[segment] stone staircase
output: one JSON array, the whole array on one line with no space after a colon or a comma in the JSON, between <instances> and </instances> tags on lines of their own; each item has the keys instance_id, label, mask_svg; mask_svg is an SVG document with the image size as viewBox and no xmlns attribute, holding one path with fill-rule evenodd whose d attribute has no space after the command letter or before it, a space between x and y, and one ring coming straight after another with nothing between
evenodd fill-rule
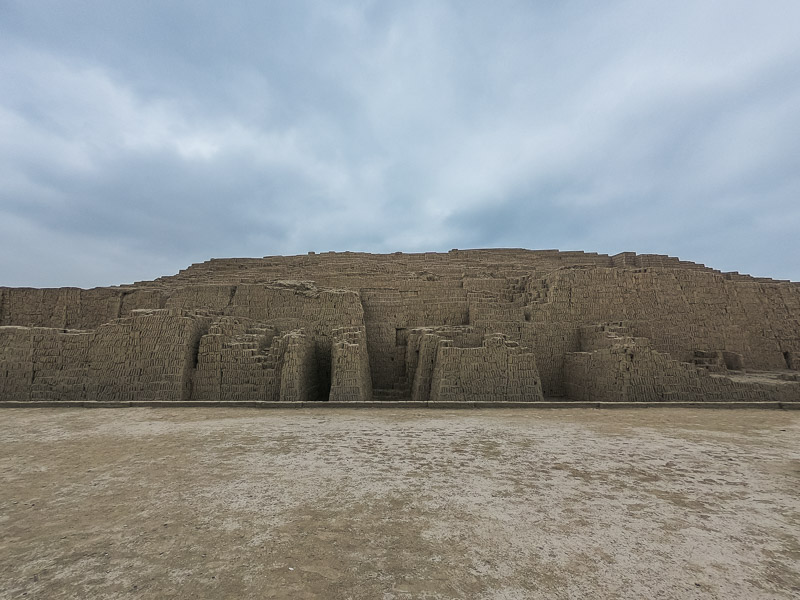
<instances>
[{"instance_id":1,"label":"stone staircase","mask_svg":"<svg viewBox=\"0 0 800 600\"><path fill-rule=\"evenodd\" d=\"M394 382L392 388L385 388L373 389L373 401L411 401L411 393L407 378L403 377Z\"/></svg>"}]
</instances>

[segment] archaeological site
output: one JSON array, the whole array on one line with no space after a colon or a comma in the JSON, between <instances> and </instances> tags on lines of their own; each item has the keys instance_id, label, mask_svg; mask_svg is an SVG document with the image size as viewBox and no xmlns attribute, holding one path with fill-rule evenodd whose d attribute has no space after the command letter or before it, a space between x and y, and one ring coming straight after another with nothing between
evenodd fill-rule
<instances>
[{"instance_id":1,"label":"archaeological site","mask_svg":"<svg viewBox=\"0 0 800 600\"><path fill-rule=\"evenodd\" d=\"M549 250L493 249L411 254L322 253L299 256L209 260L172 276L117 287L40 289L0 287L0 402L92 403L233 402L262 403L459 403L469 405L551 401L606 402L800 402L800 284L724 272L667 256L627 253L613 255Z\"/></svg>"}]
</instances>

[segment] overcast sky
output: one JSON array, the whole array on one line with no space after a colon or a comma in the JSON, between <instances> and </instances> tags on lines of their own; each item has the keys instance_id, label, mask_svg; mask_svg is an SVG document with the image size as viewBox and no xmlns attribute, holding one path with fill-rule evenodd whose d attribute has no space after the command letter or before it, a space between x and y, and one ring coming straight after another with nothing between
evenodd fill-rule
<instances>
[{"instance_id":1,"label":"overcast sky","mask_svg":"<svg viewBox=\"0 0 800 600\"><path fill-rule=\"evenodd\" d=\"M236 2L0 0L0 285L93 287L156 278L212 257L257 256L328 251L446 251L451 248L512 247L667 254L725 269L800 281L800 1L584 1L272 1Z\"/></svg>"}]
</instances>

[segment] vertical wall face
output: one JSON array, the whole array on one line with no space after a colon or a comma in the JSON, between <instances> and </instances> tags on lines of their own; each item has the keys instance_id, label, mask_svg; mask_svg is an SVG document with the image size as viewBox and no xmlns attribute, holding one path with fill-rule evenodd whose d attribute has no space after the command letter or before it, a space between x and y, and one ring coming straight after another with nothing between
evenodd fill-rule
<instances>
[{"instance_id":1,"label":"vertical wall face","mask_svg":"<svg viewBox=\"0 0 800 600\"><path fill-rule=\"evenodd\" d=\"M337 327L363 325L363 309L357 292L344 290L320 290L308 284L292 282L283 286L271 285L242 284L235 287L235 291L222 311L227 315L242 317L274 325L284 331L305 327L308 335L328 334ZM192 308L203 308L202 303Z\"/></svg>"},{"instance_id":2,"label":"vertical wall face","mask_svg":"<svg viewBox=\"0 0 800 600\"><path fill-rule=\"evenodd\" d=\"M302 331L296 331L285 336L286 347L281 372L280 395L280 401L291 402L304 402L316 400L318 396L317 387L316 355L313 341Z\"/></svg>"},{"instance_id":3,"label":"vertical wall face","mask_svg":"<svg viewBox=\"0 0 800 600\"><path fill-rule=\"evenodd\" d=\"M484 336L480 330L470 326L441 326L414 328L409 332L406 350L406 379L410 382L411 390L411 397L413 401L425 402L429 400L434 369L440 345L462 348L476 348L482 345Z\"/></svg>"},{"instance_id":4,"label":"vertical wall face","mask_svg":"<svg viewBox=\"0 0 800 600\"><path fill-rule=\"evenodd\" d=\"M0 325L14 325L63 329L92 329L118 318L129 316L131 312L140 309L159 309L164 307L165 299L164 293L158 289L112 288L97 288L86 290L75 288L51 288L45 289L23 288L0 288Z\"/></svg>"},{"instance_id":5,"label":"vertical wall face","mask_svg":"<svg viewBox=\"0 0 800 600\"><path fill-rule=\"evenodd\" d=\"M628 270L592 268L560 270L548 276L544 284L532 281L528 292L534 296L536 286L546 285L545 302L527 306L530 322L553 324L560 323L573 329L586 324L627 320L636 336L649 338L654 348L687 362L695 349L711 348L731 351L742 355L746 364L753 368L771 370L785 368L782 352L798 349L800 329L797 317L800 312L800 286L788 283L730 280L719 274L691 269L666 269L659 268ZM526 341L537 355L542 355L534 343Z\"/></svg>"},{"instance_id":6,"label":"vertical wall face","mask_svg":"<svg viewBox=\"0 0 800 600\"><path fill-rule=\"evenodd\" d=\"M3 383L3 398L7 400L72 401L184 400L190 397L192 376L199 340L208 324L207 320L199 317L180 316L156 310L156 314L143 314L114 321L104 325L96 331L67 331L48 328L0 327L0 338L3 344L0 365Z\"/></svg>"},{"instance_id":7,"label":"vertical wall face","mask_svg":"<svg viewBox=\"0 0 800 600\"><path fill-rule=\"evenodd\" d=\"M431 383L430 400L437 402L459 401L478 402L539 401L543 400L542 388L533 354L520 348L516 343L508 342L502 335L488 335L480 348L456 348L445 342L439 343Z\"/></svg>"},{"instance_id":8,"label":"vertical wall face","mask_svg":"<svg viewBox=\"0 0 800 600\"><path fill-rule=\"evenodd\" d=\"M79 320L81 290L77 288L58 288L44 289L22 288L2 288L2 311L0 311L0 325L14 325L63 328L77 326L73 324ZM104 311L101 318L105 318L108 314Z\"/></svg>"},{"instance_id":9,"label":"vertical wall face","mask_svg":"<svg viewBox=\"0 0 800 600\"><path fill-rule=\"evenodd\" d=\"M461 281L445 280L429 280L427 274L418 274L413 278L397 282L395 288L362 288L361 292L370 358L371 376L375 388L391 388L404 380L406 369L405 365L407 332L413 328L427 326L460 326L469 323L469 310L466 291Z\"/></svg>"},{"instance_id":10,"label":"vertical wall face","mask_svg":"<svg viewBox=\"0 0 800 600\"><path fill-rule=\"evenodd\" d=\"M412 378L411 398L413 401L424 402L430 401L430 395L433 373L440 344L447 345L447 343L441 336L431 332L423 332L416 339L415 343L409 346L410 352L416 355L413 365ZM412 367L412 360L407 363Z\"/></svg>"},{"instance_id":11,"label":"vertical wall face","mask_svg":"<svg viewBox=\"0 0 800 600\"><path fill-rule=\"evenodd\" d=\"M541 380L534 354L528 350L516 349L508 349L506 399L510 402L521 402L540 401L544 399Z\"/></svg>"},{"instance_id":12,"label":"vertical wall face","mask_svg":"<svg viewBox=\"0 0 800 600\"><path fill-rule=\"evenodd\" d=\"M548 396L561 396L565 393L563 385L564 376L563 364L565 353L579 350L578 326L581 322L579 311L568 312L566 306L554 307L546 295L542 295L543 300L542 304L499 303L493 298L475 294L470 299L471 324L477 329L487 333L498 332L530 349L536 357L544 393ZM531 289L525 295L539 297L539 292Z\"/></svg>"},{"instance_id":13,"label":"vertical wall face","mask_svg":"<svg viewBox=\"0 0 800 600\"><path fill-rule=\"evenodd\" d=\"M31 387L31 401L81 401L86 400L89 364L89 350L94 335L84 332L65 332L61 330L34 328L32 334L34 339L33 350L33 379Z\"/></svg>"},{"instance_id":14,"label":"vertical wall face","mask_svg":"<svg viewBox=\"0 0 800 600\"><path fill-rule=\"evenodd\" d=\"M334 402L367 401L372 400L372 389L369 360L366 341L366 332L364 327L338 329L334 331L332 351L332 379L329 400Z\"/></svg>"},{"instance_id":15,"label":"vertical wall face","mask_svg":"<svg viewBox=\"0 0 800 600\"><path fill-rule=\"evenodd\" d=\"M365 326L369 353L372 383L377 388L390 388L404 373L403 355L405 349L397 346L397 331L408 327L408 318L399 289L363 289L361 295L364 311Z\"/></svg>"},{"instance_id":16,"label":"vertical wall face","mask_svg":"<svg viewBox=\"0 0 800 600\"><path fill-rule=\"evenodd\" d=\"M0 399L14 401L29 401L31 397L31 387L33 379L33 329L22 327L0 327Z\"/></svg>"},{"instance_id":17,"label":"vertical wall face","mask_svg":"<svg viewBox=\"0 0 800 600\"><path fill-rule=\"evenodd\" d=\"M194 365L201 336L207 331L209 320L194 316L180 316L164 311L157 311L153 314L144 314L119 320L100 327L94 334L88 352L89 364L87 390L87 400L162 400L169 401L189 399Z\"/></svg>"},{"instance_id":18,"label":"vertical wall face","mask_svg":"<svg viewBox=\"0 0 800 600\"><path fill-rule=\"evenodd\" d=\"M593 351L568 354L566 361L566 377L569 396L572 400L602 402L656 402L673 401L688 402L719 401L724 402L753 401L800 402L800 383L789 379L746 378L734 373L726 375L713 374L705 369L671 359L667 354L653 350L646 341L638 337L635 342L629 338L605 347L599 347Z\"/></svg>"},{"instance_id":19,"label":"vertical wall face","mask_svg":"<svg viewBox=\"0 0 800 600\"><path fill-rule=\"evenodd\" d=\"M42 328L0 327L0 399L15 401L82 401L86 399L86 387L88 379L88 349L93 335L85 332L65 332L61 330Z\"/></svg>"},{"instance_id":20,"label":"vertical wall face","mask_svg":"<svg viewBox=\"0 0 800 600\"><path fill-rule=\"evenodd\" d=\"M239 371L239 357L233 353L225 353L226 336L220 333L214 332L212 326L211 331L206 335L202 336L198 350L198 363L193 378L193 386L192 399L207 402L219 402L224 398L223 391L233 396L233 390L227 390L223 383L223 372L228 368Z\"/></svg>"}]
</instances>

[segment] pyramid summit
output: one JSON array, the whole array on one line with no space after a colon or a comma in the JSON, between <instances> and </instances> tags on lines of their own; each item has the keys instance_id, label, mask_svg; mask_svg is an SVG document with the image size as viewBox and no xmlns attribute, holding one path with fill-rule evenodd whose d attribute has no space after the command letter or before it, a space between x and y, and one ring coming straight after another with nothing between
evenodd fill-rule
<instances>
[{"instance_id":1,"label":"pyramid summit","mask_svg":"<svg viewBox=\"0 0 800 600\"><path fill-rule=\"evenodd\" d=\"M724 272L668 256L628 253L614 255L550 250L499 249L455 250L446 253L374 254L349 252L211 260L193 265L175 275L118 287L41 289L0 287L0 402L194 402L376 402L389 401L485 403L542 401L548 399L600 402L800 402L800 284Z\"/></svg>"}]
</instances>

